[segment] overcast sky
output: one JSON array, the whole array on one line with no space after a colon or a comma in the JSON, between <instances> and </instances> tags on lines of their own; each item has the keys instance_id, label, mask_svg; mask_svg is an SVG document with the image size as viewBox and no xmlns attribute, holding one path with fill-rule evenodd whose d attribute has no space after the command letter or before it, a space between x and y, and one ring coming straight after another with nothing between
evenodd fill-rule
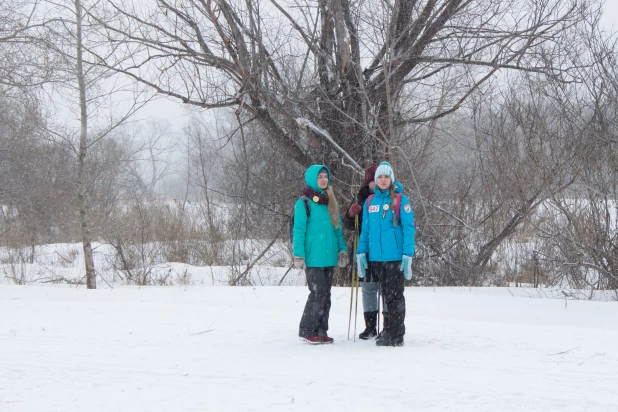
<instances>
[{"instance_id":1,"label":"overcast sky","mask_svg":"<svg viewBox=\"0 0 618 412\"><path fill-rule=\"evenodd\" d=\"M618 29L618 0L606 0L604 8L604 14L603 19L604 23L609 27L607 28L611 28Z\"/></svg>"}]
</instances>

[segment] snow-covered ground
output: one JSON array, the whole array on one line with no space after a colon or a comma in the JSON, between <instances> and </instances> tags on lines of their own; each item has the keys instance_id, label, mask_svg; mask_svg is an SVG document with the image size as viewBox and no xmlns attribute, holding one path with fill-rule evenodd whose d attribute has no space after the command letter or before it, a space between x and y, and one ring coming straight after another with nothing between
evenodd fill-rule
<instances>
[{"instance_id":1,"label":"snow-covered ground","mask_svg":"<svg viewBox=\"0 0 618 412\"><path fill-rule=\"evenodd\" d=\"M44 411L275 411L279 410L360 411L574 411L618 411L618 304L614 302L580 301L545 298L526 290L493 288L463 289L407 288L406 346L399 348L378 348L373 341L347 340L347 331L350 296L348 288L334 288L329 334L335 338L335 345L310 346L297 341L297 327L307 294L305 287L235 287L203 285L163 287L122 286L92 290L68 285L22 286L1 284L0 289L0 412ZM357 331L363 326L360 303Z\"/></svg>"}]
</instances>

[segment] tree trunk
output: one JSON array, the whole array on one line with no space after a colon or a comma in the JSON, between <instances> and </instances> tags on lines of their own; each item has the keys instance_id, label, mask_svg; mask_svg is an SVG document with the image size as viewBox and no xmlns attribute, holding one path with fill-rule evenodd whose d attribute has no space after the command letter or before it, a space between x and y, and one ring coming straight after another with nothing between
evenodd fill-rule
<instances>
[{"instance_id":1,"label":"tree trunk","mask_svg":"<svg viewBox=\"0 0 618 412\"><path fill-rule=\"evenodd\" d=\"M87 192L87 181L85 164L87 155L87 112L85 82L83 70L82 49L82 23L81 0L75 0L76 25L77 76L79 91L80 117L80 136L78 156L78 200L80 228L83 247L86 276L87 289L96 289L96 276L93 256L91 235L89 229L89 220Z\"/></svg>"}]
</instances>

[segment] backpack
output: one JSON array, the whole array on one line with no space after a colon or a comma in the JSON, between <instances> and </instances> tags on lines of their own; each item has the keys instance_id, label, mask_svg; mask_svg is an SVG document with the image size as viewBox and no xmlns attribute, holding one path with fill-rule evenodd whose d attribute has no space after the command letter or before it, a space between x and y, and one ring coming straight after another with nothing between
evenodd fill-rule
<instances>
[{"instance_id":1,"label":"backpack","mask_svg":"<svg viewBox=\"0 0 618 412\"><path fill-rule=\"evenodd\" d=\"M393 205L393 209L394 209L399 222L401 221L400 213L401 205L401 200L402 194L397 192L395 200L395 204ZM367 199L367 206L369 207L374 196L374 194L371 194Z\"/></svg>"},{"instance_id":2,"label":"backpack","mask_svg":"<svg viewBox=\"0 0 618 412\"><path fill-rule=\"evenodd\" d=\"M293 240L294 220L294 213L292 213L292 216L290 220L289 225L290 242L293 244ZM310 215L310 211L309 200L307 196L304 195L299 198L303 200L303 203L304 201L307 217L311 216Z\"/></svg>"}]
</instances>

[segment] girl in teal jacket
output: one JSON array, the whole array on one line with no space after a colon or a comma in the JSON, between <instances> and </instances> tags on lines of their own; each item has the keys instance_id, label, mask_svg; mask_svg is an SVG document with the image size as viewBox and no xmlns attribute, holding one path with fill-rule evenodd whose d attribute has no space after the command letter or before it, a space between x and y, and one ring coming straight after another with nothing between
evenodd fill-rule
<instances>
[{"instance_id":1,"label":"girl in teal jacket","mask_svg":"<svg viewBox=\"0 0 618 412\"><path fill-rule=\"evenodd\" d=\"M383 161L378 167L375 174L376 185L374 189L374 196L367 199L363 208L362 228L356 255L360 278L364 277L366 269L371 265L371 271L376 274L380 283L388 312L384 313L385 319L383 332L376 341L377 346L403 346L405 312L404 279L412 279L411 267L415 246L415 229L413 212L409 201L405 195L401 194L403 188L394 178L393 170L389 163Z\"/></svg>"},{"instance_id":2,"label":"girl in teal jacket","mask_svg":"<svg viewBox=\"0 0 618 412\"><path fill-rule=\"evenodd\" d=\"M305 181L307 185L303 190L303 197L296 202L294 213L293 242L294 264L297 269L305 269L308 287L310 292L300 323L299 333L300 339L311 344L332 343L334 339L327 336L329 314L331 303L331 290L335 265L342 267L347 266L349 260L338 211L338 207L333 190L330 185L331 177L330 169L323 165L313 165L305 172Z\"/></svg>"}]
</instances>

